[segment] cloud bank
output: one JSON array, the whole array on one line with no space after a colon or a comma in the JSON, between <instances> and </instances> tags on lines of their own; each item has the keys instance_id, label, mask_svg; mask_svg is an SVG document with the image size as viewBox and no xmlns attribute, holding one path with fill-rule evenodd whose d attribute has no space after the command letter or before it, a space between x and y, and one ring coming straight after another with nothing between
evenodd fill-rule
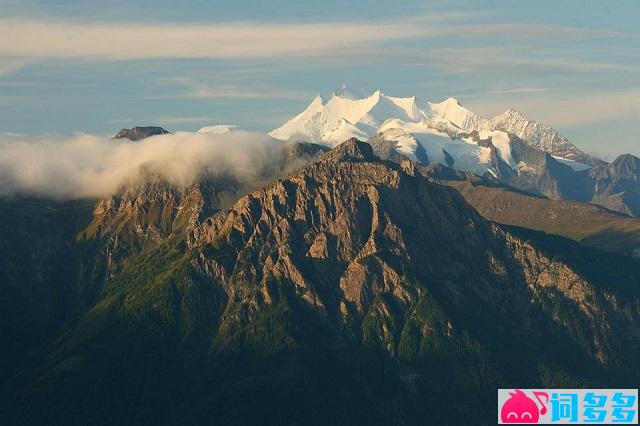
<instances>
[{"instance_id":1,"label":"cloud bank","mask_svg":"<svg viewBox=\"0 0 640 426\"><path fill-rule=\"evenodd\" d=\"M263 134L238 131L228 134L206 134L183 132L153 137L140 141L116 140L83 134L71 138L41 137L32 138L13 135L0 136L0 195L31 195L62 199L96 198L114 194L124 185L138 182L151 175L158 176L176 186L188 185L204 174L216 177L230 177L246 183L260 181L264 176L274 172L283 144Z\"/></svg>"}]
</instances>

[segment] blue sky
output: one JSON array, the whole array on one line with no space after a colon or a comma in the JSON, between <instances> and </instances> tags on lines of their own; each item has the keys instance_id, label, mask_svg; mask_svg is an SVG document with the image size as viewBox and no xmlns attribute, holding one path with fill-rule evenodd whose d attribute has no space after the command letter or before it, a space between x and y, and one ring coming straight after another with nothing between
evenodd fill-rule
<instances>
[{"instance_id":1,"label":"blue sky","mask_svg":"<svg viewBox=\"0 0 640 426\"><path fill-rule=\"evenodd\" d=\"M316 93L326 95L344 83L397 96L416 96L436 102L452 95L474 111L489 116L511 107L559 129L581 148L607 157L622 152L640 153L640 2L634 0L611 2L557 1L355 1L182 1L74 1L0 0L0 132L40 134L86 132L109 134L122 127L144 124L157 124L173 130L192 130L208 124L234 123L251 130L271 130L305 107Z\"/></svg>"}]
</instances>

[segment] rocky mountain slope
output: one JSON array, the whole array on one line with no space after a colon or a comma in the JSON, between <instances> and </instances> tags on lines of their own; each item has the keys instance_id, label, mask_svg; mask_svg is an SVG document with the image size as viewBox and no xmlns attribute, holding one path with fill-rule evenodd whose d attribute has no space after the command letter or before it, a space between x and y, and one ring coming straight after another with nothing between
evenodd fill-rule
<instances>
[{"instance_id":1,"label":"rocky mountain slope","mask_svg":"<svg viewBox=\"0 0 640 426\"><path fill-rule=\"evenodd\" d=\"M486 219L503 224L517 226L563 236L579 242L583 245L630 256L640 259L640 219L630 217L607 209L597 205L564 200L556 200L534 195L508 186L496 180L458 171L439 165L432 165L419 168L423 174L432 178L437 182L454 188Z\"/></svg>"},{"instance_id":2,"label":"rocky mountain slope","mask_svg":"<svg viewBox=\"0 0 640 426\"><path fill-rule=\"evenodd\" d=\"M82 288L79 277L81 259L80 250L74 249L76 233L90 220L93 201L76 201L60 202L23 197L4 198L0 199L0 339L3 349L0 353L0 361L3 367L0 373L0 383L24 361L25 354L45 341L62 327L66 321L82 312L84 304Z\"/></svg>"},{"instance_id":3,"label":"rocky mountain slope","mask_svg":"<svg viewBox=\"0 0 640 426\"><path fill-rule=\"evenodd\" d=\"M63 423L245 424L258 422L276 424L421 424L428 421L451 424L485 424L495 421L495 387L628 387L640 380L640 288L640 272L635 261L586 249L569 240L514 228L504 229L483 219L455 190L429 182L409 160L398 164L377 158L369 145L351 139L304 168L239 199L231 208L196 222L127 266L106 284L95 304L5 384L1 415L20 424Z\"/></svg>"},{"instance_id":4,"label":"rocky mountain slope","mask_svg":"<svg viewBox=\"0 0 640 426\"><path fill-rule=\"evenodd\" d=\"M177 188L149 172L138 181L126 185L115 195L99 200L90 199L65 201L22 197L0 197L0 309L2 316L0 323L0 338L5 350L0 355L0 360L5 367L0 375L0 381L27 358L28 354L48 343L50 338L58 333L63 326L93 305L107 283L130 265L175 238L180 238L205 218L231 205L244 194L300 167L326 151L325 147L312 144L282 144L276 160L257 173L258 179L249 181L229 176L203 176L193 184Z\"/></svg>"}]
</instances>

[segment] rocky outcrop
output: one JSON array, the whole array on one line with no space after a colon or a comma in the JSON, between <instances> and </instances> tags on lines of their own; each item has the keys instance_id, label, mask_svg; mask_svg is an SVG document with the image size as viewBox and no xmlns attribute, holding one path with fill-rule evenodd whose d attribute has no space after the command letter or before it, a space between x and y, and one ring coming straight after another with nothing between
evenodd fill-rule
<instances>
[{"instance_id":1,"label":"rocky outcrop","mask_svg":"<svg viewBox=\"0 0 640 426\"><path fill-rule=\"evenodd\" d=\"M161 135L170 133L161 127L149 126L144 127L139 126L129 129L123 129L118 132L114 137L114 139L128 139L133 141L137 141L153 136Z\"/></svg>"}]
</instances>

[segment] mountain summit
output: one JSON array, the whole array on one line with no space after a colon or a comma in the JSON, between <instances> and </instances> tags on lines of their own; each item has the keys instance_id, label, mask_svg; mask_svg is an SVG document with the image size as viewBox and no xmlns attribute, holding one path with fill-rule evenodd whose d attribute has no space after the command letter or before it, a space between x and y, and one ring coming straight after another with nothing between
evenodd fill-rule
<instances>
[{"instance_id":1,"label":"mountain summit","mask_svg":"<svg viewBox=\"0 0 640 426\"><path fill-rule=\"evenodd\" d=\"M377 133L378 128L388 119L398 119L407 122L418 122L426 118L426 113L418 107L415 97L407 98L400 98L388 96L378 90L363 98L355 98L349 90L345 88L336 90L330 99L325 102L320 96L316 96L309 106L301 113L269 134L273 137L280 140L301 139L309 142L324 143L332 146L342 142L350 137L354 137L365 140Z\"/></svg>"}]
</instances>

